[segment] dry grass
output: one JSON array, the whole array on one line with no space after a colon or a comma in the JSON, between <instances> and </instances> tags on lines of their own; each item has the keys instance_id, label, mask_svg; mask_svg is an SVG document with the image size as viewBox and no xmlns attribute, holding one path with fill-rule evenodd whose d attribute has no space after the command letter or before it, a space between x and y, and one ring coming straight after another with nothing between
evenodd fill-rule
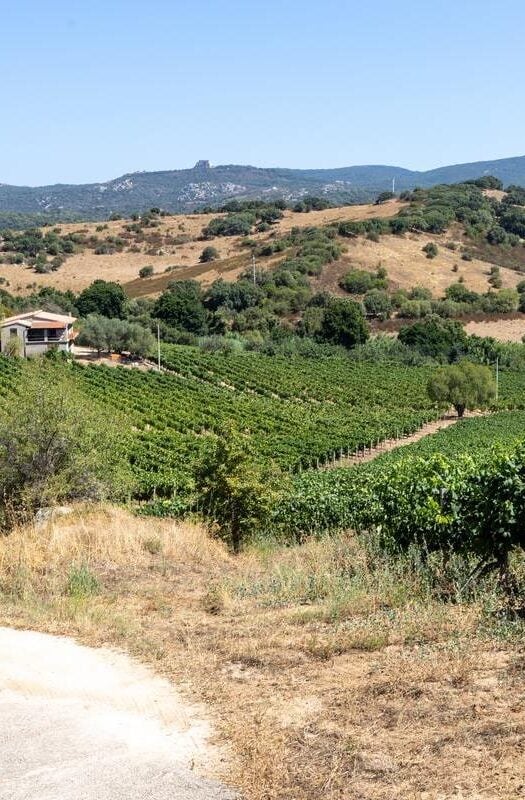
<instances>
[{"instance_id":1,"label":"dry grass","mask_svg":"<svg viewBox=\"0 0 525 800\"><path fill-rule=\"evenodd\" d=\"M465 330L470 336L472 334L483 337L494 337L500 341L511 342L521 342L525 334L525 317L518 319L503 319L491 321L474 321L468 322L465 326Z\"/></svg>"},{"instance_id":2,"label":"dry grass","mask_svg":"<svg viewBox=\"0 0 525 800\"><path fill-rule=\"evenodd\" d=\"M524 795L525 771L522 748L525 720L523 701L524 656L517 635L521 631L502 623L500 632L487 625L483 606L491 595L461 603L440 601L425 575L413 562L389 560L349 535L292 547L255 547L235 558L198 526L132 517L123 511L107 509L61 518L39 530L23 529L0 541L0 585L3 623L73 634L87 643L114 643L145 659L209 705L219 737L230 744L233 756L226 775L251 800L339 800L362 799L516 798ZM71 593L71 573L81 567L98 581L91 591ZM457 601L462 577L459 567L440 580Z\"/></svg>"},{"instance_id":3,"label":"dry grass","mask_svg":"<svg viewBox=\"0 0 525 800\"><path fill-rule=\"evenodd\" d=\"M443 235L417 234L409 234L404 236L388 235L381 236L379 242L370 241L363 237L347 240L347 251L341 260L325 268L322 275L315 283L316 288L328 290L334 294L345 295L344 291L339 288L339 281L351 267L373 271L380 265L386 268L392 288L403 288L408 289L419 285L430 289L435 297L442 297L446 288L461 277L466 287L477 292L486 292L490 287L488 280L491 264L475 258L471 261L461 260L461 240L458 229ZM502 287L514 287L523 277L519 272L501 266ZM438 255L433 259L428 259L421 249L430 240L438 244ZM458 249L452 250L445 247L445 242L455 241ZM458 271L453 272L456 264Z\"/></svg>"},{"instance_id":4,"label":"dry grass","mask_svg":"<svg viewBox=\"0 0 525 800\"><path fill-rule=\"evenodd\" d=\"M155 294L162 290L170 280L193 278L207 285L220 276L233 281L250 262L250 253L240 246L242 237L218 237L206 242L198 241L203 229L214 215L179 215L160 218L159 227L145 230L145 234L175 237L184 236L191 240L181 244L162 245L160 255L148 254L149 244L140 244L140 252L126 251L109 255L96 255L90 248L68 258L58 271L42 275L35 274L33 270L23 266L0 264L0 276L9 281L9 290L18 295L31 293L33 282L40 286L51 286L64 290L80 291L98 278L126 284L132 296ZM405 205L396 201L379 205L350 206L306 213L285 212L284 217L271 230L279 235L289 232L293 226L304 227L326 224L342 220L393 216ZM96 232L101 223L71 223L58 225L62 234L81 232L87 236L95 235L103 239L109 236L121 236L130 220L104 222L108 229ZM218 250L220 259L212 264L199 264L199 257L204 247L209 244ZM147 264L154 267L155 278L138 280L139 269ZM268 240L268 234L254 234L251 238L261 242ZM177 266L176 272L165 274L166 267Z\"/></svg>"}]
</instances>

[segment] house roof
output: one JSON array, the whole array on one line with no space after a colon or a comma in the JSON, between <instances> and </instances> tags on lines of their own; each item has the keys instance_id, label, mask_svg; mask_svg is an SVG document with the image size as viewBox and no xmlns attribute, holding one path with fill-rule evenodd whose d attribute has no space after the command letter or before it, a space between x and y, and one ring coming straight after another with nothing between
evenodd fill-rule
<instances>
[{"instance_id":1,"label":"house roof","mask_svg":"<svg viewBox=\"0 0 525 800\"><path fill-rule=\"evenodd\" d=\"M54 321L33 321L31 325L31 329L64 329L64 324L60 322Z\"/></svg>"},{"instance_id":2,"label":"house roof","mask_svg":"<svg viewBox=\"0 0 525 800\"><path fill-rule=\"evenodd\" d=\"M56 314L40 310L35 310L4 319L0 321L0 329L12 325L22 325L29 328L61 328L74 323L77 319L69 315Z\"/></svg>"}]
</instances>

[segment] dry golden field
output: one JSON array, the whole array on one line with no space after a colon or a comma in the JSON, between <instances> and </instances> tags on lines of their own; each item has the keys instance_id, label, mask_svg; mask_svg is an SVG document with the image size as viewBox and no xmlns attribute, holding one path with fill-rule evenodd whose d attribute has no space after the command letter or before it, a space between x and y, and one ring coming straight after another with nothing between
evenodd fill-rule
<instances>
[{"instance_id":1,"label":"dry golden field","mask_svg":"<svg viewBox=\"0 0 525 800\"><path fill-rule=\"evenodd\" d=\"M157 227L144 229L141 239L126 231L129 220L110 221L100 230L102 223L70 223L57 226L62 234L77 232L103 240L109 236L122 237L127 241L122 252L98 255L88 247L68 258L56 272L39 275L26 266L0 264L0 276L6 279L9 291L16 294L27 294L44 285L79 292L97 278L120 282L131 296L155 296L173 279L195 279L207 286L219 277L232 281L251 264L250 250L242 246L242 237L218 237L204 241L200 239L203 229L214 215L182 215L161 217ZM491 261L475 258L467 262L460 258L465 243L461 227L455 224L445 235L409 234L403 236L383 235L377 243L362 236L355 239L340 239L346 253L338 262L325 267L321 277L312 281L314 288L326 289L335 294L344 294L338 285L341 278L351 267L374 271L380 264L387 269L392 288L409 288L420 284L431 289L435 297L442 296L446 287L461 278L467 287L478 292L487 292ZM294 227L320 226L340 221L393 216L405 205L397 200L379 205L348 206L306 213L286 211L283 219L274 224L270 233L257 233L249 237L261 243L273 236L283 235ZM501 275L504 288L515 286L521 277L519 272L502 266ZM206 245L211 245L219 251L219 260L202 265L198 258ZM439 247L438 257L429 260L421 250L428 241L434 241ZM273 257L258 259L258 269L272 268L286 254L280 254ZM155 272L151 278L139 279L138 274L140 268L151 265ZM456 246L455 250L446 248L452 243Z\"/></svg>"},{"instance_id":2,"label":"dry golden field","mask_svg":"<svg viewBox=\"0 0 525 800\"><path fill-rule=\"evenodd\" d=\"M234 280L250 261L249 251L240 246L240 237L217 237L206 242L198 241L203 229L216 214L206 215L180 215L160 218L159 226L145 231L146 237L155 237L139 245L140 252L123 251L108 255L96 255L91 248L69 257L58 271L42 275L35 274L32 269L14 265L0 264L0 276L9 281L9 290L16 294L28 294L35 286L53 286L62 290L80 291L98 277L125 284L135 281L141 267L152 265L156 278L142 281L132 287L132 294L154 294L175 278L194 278L206 284L223 274L226 279ZM356 220L394 215L404 204L390 201L382 205L351 206L306 213L285 212L284 218L271 228L276 234L285 233L295 226L303 227L321 225L346 219ZM71 223L58 225L61 235L80 231L85 236L96 235L102 239L108 236L123 236L128 219L103 223ZM199 265L199 257L205 245L211 245L219 251L220 260L212 264ZM172 239L185 238L190 240L177 244L156 244L155 238L168 236ZM177 267L171 276L158 284L167 267ZM262 242L268 238L268 234L255 234L252 238ZM231 268L229 259L236 259L240 262ZM104 230L96 231L103 224Z\"/></svg>"},{"instance_id":3,"label":"dry golden field","mask_svg":"<svg viewBox=\"0 0 525 800\"><path fill-rule=\"evenodd\" d=\"M488 280L491 264L475 258L471 261L462 260L460 251L461 237L456 230L443 235L419 234L410 234L403 236L383 235L378 242L369 241L364 237L346 240L347 251L340 261L324 268L322 276L312 284L343 296L345 292L338 287L339 281L349 269L355 267L372 271L383 265L387 269L392 288L409 288L419 285L429 288L435 297L442 296L446 287L462 278L466 287L478 292L486 292L490 287ZM500 268L503 287L513 287L524 277L516 271L502 267ZM436 242L439 251L437 256L431 260L427 258L421 248L429 241ZM455 242L457 250L450 250L444 246L444 242ZM457 264L457 272L452 271Z\"/></svg>"},{"instance_id":4,"label":"dry golden field","mask_svg":"<svg viewBox=\"0 0 525 800\"><path fill-rule=\"evenodd\" d=\"M512 800L525 796L523 679L525 660L520 632L491 617L489 593L478 601L454 601L454 583L448 587L449 597L432 595L414 568L374 555L351 533L290 547L268 546L233 556L201 526L134 517L123 511L109 508L83 511L48 523L41 529L21 529L0 540L0 624L70 635L87 644L116 646L136 656L176 682L190 701L199 701L209 712L218 742L230 754L217 777L240 789L245 800ZM71 578L81 567L84 580L71 592Z\"/></svg>"}]
</instances>

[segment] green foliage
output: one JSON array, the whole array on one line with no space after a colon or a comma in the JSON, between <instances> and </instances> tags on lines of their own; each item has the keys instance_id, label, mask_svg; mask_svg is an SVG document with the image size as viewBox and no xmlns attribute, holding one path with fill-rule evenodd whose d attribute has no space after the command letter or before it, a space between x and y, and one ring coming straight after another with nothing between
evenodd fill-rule
<instances>
[{"instance_id":1,"label":"green foliage","mask_svg":"<svg viewBox=\"0 0 525 800\"><path fill-rule=\"evenodd\" d=\"M153 316L173 327L197 334L206 333L207 323L206 313L203 303L201 288L199 282L187 280L189 281L175 281L169 284L168 290L161 294L155 304L152 312Z\"/></svg>"},{"instance_id":2,"label":"green foliage","mask_svg":"<svg viewBox=\"0 0 525 800\"><path fill-rule=\"evenodd\" d=\"M293 206L293 211L298 212L309 212L313 210L324 210L331 207L332 203L328 199L315 196L305 196Z\"/></svg>"},{"instance_id":3,"label":"green foliage","mask_svg":"<svg viewBox=\"0 0 525 800\"><path fill-rule=\"evenodd\" d=\"M386 291L378 289L372 289L366 293L363 299L363 303L366 313L371 316L383 320L388 319L390 316L392 308L392 304L389 296Z\"/></svg>"},{"instance_id":4,"label":"green foliage","mask_svg":"<svg viewBox=\"0 0 525 800\"><path fill-rule=\"evenodd\" d=\"M252 228L256 221L256 215L251 212L242 212L244 213L228 214L223 217L219 217L213 218L203 230L203 237L206 239L213 238L217 236L240 236L250 234Z\"/></svg>"},{"instance_id":5,"label":"green foliage","mask_svg":"<svg viewBox=\"0 0 525 800\"><path fill-rule=\"evenodd\" d=\"M465 345L467 337L460 323L450 320L444 320L434 316L423 321L417 322L410 326L401 328L399 332L399 340L404 344L415 349L423 355L439 360L450 361L455 359Z\"/></svg>"},{"instance_id":6,"label":"green foliage","mask_svg":"<svg viewBox=\"0 0 525 800\"><path fill-rule=\"evenodd\" d=\"M219 252L215 247L211 246L206 246L203 250L198 260L202 263L206 263L211 262L219 258Z\"/></svg>"},{"instance_id":7,"label":"green foliage","mask_svg":"<svg viewBox=\"0 0 525 800\"><path fill-rule=\"evenodd\" d=\"M112 318L123 318L126 300L126 296L122 288L119 284L98 279L94 281L91 285L82 291L76 302L77 307L80 315L85 317L91 314L97 314Z\"/></svg>"},{"instance_id":8,"label":"green foliage","mask_svg":"<svg viewBox=\"0 0 525 800\"><path fill-rule=\"evenodd\" d=\"M65 593L76 600L82 600L88 597L98 594L100 590L100 583L96 576L91 572L88 566L84 564L72 566L69 572L65 589Z\"/></svg>"},{"instance_id":9,"label":"green foliage","mask_svg":"<svg viewBox=\"0 0 525 800\"><path fill-rule=\"evenodd\" d=\"M502 181L498 178L494 176L488 175L483 175L485 176L472 180L466 181L467 184L471 184L476 186L481 189L492 189L501 190L503 189L503 185Z\"/></svg>"},{"instance_id":10,"label":"green foliage","mask_svg":"<svg viewBox=\"0 0 525 800\"><path fill-rule=\"evenodd\" d=\"M381 204L395 198L396 196L394 192L390 191L382 191L377 197L375 201L376 204Z\"/></svg>"},{"instance_id":11,"label":"green foliage","mask_svg":"<svg viewBox=\"0 0 525 800\"><path fill-rule=\"evenodd\" d=\"M195 470L195 486L200 505L207 517L217 524L221 534L233 547L237 553L247 538L266 528L273 508L286 486L286 482L277 465L270 462L259 463L250 438L230 427L220 435L206 451L202 460Z\"/></svg>"},{"instance_id":12,"label":"green foliage","mask_svg":"<svg viewBox=\"0 0 525 800\"><path fill-rule=\"evenodd\" d=\"M142 279L150 277L154 274L154 270L153 266L148 265L143 267L139 270L139 277Z\"/></svg>"},{"instance_id":13,"label":"green foliage","mask_svg":"<svg viewBox=\"0 0 525 800\"><path fill-rule=\"evenodd\" d=\"M364 343L369 338L369 331L360 305L353 301L333 297L325 308L318 338L322 341L340 345L346 348L351 348L358 344Z\"/></svg>"},{"instance_id":14,"label":"green foliage","mask_svg":"<svg viewBox=\"0 0 525 800\"><path fill-rule=\"evenodd\" d=\"M428 242L422 249L428 259L434 259L438 254L438 249L437 245L433 242Z\"/></svg>"},{"instance_id":15,"label":"green foliage","mask_svg":"<svg viewBox=\"0 0 525 800\"><path fill-rule=\"evenodd\" d=\"M436 371L429 381L428 386L429 397L438 403L443 404L453 405L459 417L463 416L465 410L481 409L486 407L495 396L495 381L491 370L487 367L467 361L462 361L458 364L444 367Z\"/></svg>"},{"instance_id":16,"label":"green foliage","mask_svg":"<svg viewBox=\"0 0 525 800\"><path fill-rule=\"evenodd\" d=\"M61 364L26 364L14 383L14 393L10 395L0 417L0 488L4 524L8 524L20 514L33 511L38 508L69 500L97 500L125 495L131 488L130 474L124 460L124 440L119 430L116 415L107 409L102 410L86 400Z\"/></svg>"},{"instance_id":17,"label":"green foliage","mask_svg":"<svg viewBox=\"0 0 525 800\"><path fill-rule=\"evenodd\" d=\"M89 315L85 320L78 338L79 344L95 348L99 353L103 351L120 353L128 352L135 356L143 357L149 355L153 350L155 342L152 332L137 323L119 319L103 317L99 315Z\"/></svg>"},{"instance_id":18,"label":"green foliage","mask_svg":"<svg viewBox=\"0 0 525 800\"><path fill-rule=\"evenodd\" d=\"M375 274L364 270L351 269L340 281L340 286L348 292L352 294L364 294L373 289L386 289L388 285L388 281L386 277L386 271L382 270L377 270Z\"/></svg>"}]
</instances>

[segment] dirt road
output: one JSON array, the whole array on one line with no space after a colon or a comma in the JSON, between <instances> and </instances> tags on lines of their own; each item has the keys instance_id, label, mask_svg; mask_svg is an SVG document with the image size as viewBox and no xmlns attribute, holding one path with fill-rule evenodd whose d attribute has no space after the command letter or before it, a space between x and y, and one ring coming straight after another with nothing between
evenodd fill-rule
<instances>
[{"instance_id":1,"label":"dirt road","mask_svg":"<svg viewBox=\"0 0 525 800\"><path fill-rule=\"evenodd\" d=\"M0 628L0 797L5 800L147 800L231 800L235 795L218 784L198 776L203 767L217 762L221 755L208 742L209 726L199 710L186 704L168 681L158 677L126 656L107 649L97 650L81 646L71 640L33 632Z\"/></svg>"}]
</instances>

